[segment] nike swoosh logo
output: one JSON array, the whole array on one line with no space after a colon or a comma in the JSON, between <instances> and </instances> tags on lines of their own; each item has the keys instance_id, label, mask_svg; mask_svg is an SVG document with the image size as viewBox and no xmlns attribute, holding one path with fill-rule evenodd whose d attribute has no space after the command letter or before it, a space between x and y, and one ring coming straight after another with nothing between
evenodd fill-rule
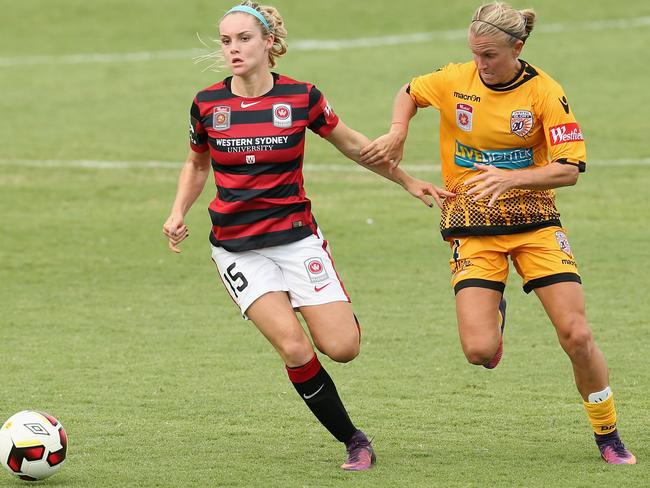
<instances>
[{"instance_id":1,"label":"nike swoosh logo","mask_svg":"<svg viewBox=\"0 0 650 488\"><path fill-rule=\"evenodd\" d=\"M241 104L241 108L247 108L251 106L255 105L261 102L261 101L252 102L250 103L246 103L242 101Z\"/></svg>"},{"instance_id":2,"label":"nike swoosh logo","mask_svg":"<svg viewBox=\"0 0 650 488\"><path fill-rule=\"evenodd\" d=\"M316 395L323 389L325 385L323 383L317 391L310 395L303 394L304 399L308 400L312 398Z\"/></svg>"},{"instance_id":3,"label":"nike swoosh logo","mask_svg":"<svg viewBox=\"0 0 650 488\"><path fill-rule=\"evenodd\" d=\"M331 282L326 284L321 287L319 287L315 286L314 289L316 292L320 292L321 291L325 288L331 284Z\"/></svg>"}]
</instances>

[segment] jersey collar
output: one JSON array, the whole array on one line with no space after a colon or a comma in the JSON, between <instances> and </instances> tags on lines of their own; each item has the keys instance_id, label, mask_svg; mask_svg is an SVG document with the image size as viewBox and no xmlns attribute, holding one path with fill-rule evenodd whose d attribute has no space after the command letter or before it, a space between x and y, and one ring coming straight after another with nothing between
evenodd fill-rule
<instances>
[{"instance_id":1,"label":"jersey collar","mask_svg":"<svg viewBox=\"0 0 650 488\"><path fill-rule=\"evenodd\" d=\"M229 76L223 80L224 86L233 97L237 97L232 92L231 86L232 82L232 76ZM275 87L280 76L278 73L272 72L271 72L273 79L273 86L270 91L260 96L266 96L270 94L273 90ZM260 97L256 97L254 98L258 98Z\"/></svg>"},{"instance_id":2,"label":"jersey collar","mask_svg":"<svg viewBox=\"0 0 650 488\"><path fill-rule=\"evenodd\" d=\"M479 73L479 77L484 85L491 90L501 92L513 90L538 75L538 72L533 67L523 60L520 59L521 67L520 69L513 79L505 83L491 85L484 82Z\"/></svg>"}]
</instances>

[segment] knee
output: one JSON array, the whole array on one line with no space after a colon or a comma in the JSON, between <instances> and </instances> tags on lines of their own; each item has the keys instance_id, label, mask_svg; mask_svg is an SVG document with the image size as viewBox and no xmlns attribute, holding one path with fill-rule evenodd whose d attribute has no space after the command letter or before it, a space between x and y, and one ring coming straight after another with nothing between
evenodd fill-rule
<instances>
[{"instance_id":1,"label":"knee","mask_svg":"<svg viewBox=\"0 0 650 488\"><path fill-rule=\"evenodd\" d=\"M578 318L573 320L573 321L568 328L568 332L562 335L561 339L562 347L571 358L580 358L589 357L593 349L594 342L593 335L588 325L584 319Z\"/></svg>"},{"instance_id":2,"label":"knee","mask_svg":"<svg viewBox=\"0 0 650 488\"><path fill-rule=\"evenodd\" d=\"M495 354L496 350L482 345L468 345L463 347L463 351L468 362L475 365L481 365L485 364L492 359Z\"/></svg>"},{"instance_id":3,"label":"knee","mask_svg":"<svg viewBox=\"0 0 650 488\"><path fill-rule=\"evenodd\" d=\"M334 361L341 363L346 363L351 361L359 355L360 351L360 344L356 341L330 340L330 341L318 343L316 345L319 351L326 355Z\"/></svg>"},{"instance_id":4,"label":"knee","mask_svg":"<svg viewBox=\"0 0 650 488\"><path fill-rule=\"evenodd\" d=\"M280 355L285 363L286 364L292 367L300 366L310 361L314 354L313 349L307 340L302 340L298 338L284 340L277 348Z\"/></svg>"}]
</instances>

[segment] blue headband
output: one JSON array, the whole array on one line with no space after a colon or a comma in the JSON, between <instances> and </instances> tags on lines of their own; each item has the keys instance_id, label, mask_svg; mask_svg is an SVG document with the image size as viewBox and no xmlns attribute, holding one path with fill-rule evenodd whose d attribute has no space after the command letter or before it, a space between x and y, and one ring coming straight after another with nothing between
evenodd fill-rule
<instances>
[{"instance_id":1,"label":"blue headband","mask_svg":"<svg viewBox=\"0 0 650 488\"><path fill-rule=\"evenodd\" d=\"M251 7L243 5L237 5L226 12L225 16L231 13L238 12L242 12L247 13L255 17L264 25L268 32L272 32L271 31L270 27L267 21L261 13L257 10Z\"/></svg>"}]
</instances>

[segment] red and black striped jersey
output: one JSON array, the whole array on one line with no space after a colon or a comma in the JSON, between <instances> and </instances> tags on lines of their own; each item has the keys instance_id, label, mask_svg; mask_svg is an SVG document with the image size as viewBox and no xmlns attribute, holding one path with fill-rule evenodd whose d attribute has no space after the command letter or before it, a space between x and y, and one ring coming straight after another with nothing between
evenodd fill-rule
<instances>
[{"instance_id":1,"label":"red and black striped jersey","mask_svg":"<svg viewBox=\"0 0 650 488\"><path fill-rule=\"evenodd\" d=\"M193 102L190 114L190 147L196 152L202 153L209 150L217 191L216 196L208 207L212 222L211 243L231 251L242 251L278 245L296 241L316 232L316 223L311 211L311 203L305 194L302 173L306 127L325 138L340 121L319 90L313 85L273 73L274 86L267 94L254 98L247 98L234 95L231 90L232 76L199 92Z\"/></svg>"}]
</instances>

